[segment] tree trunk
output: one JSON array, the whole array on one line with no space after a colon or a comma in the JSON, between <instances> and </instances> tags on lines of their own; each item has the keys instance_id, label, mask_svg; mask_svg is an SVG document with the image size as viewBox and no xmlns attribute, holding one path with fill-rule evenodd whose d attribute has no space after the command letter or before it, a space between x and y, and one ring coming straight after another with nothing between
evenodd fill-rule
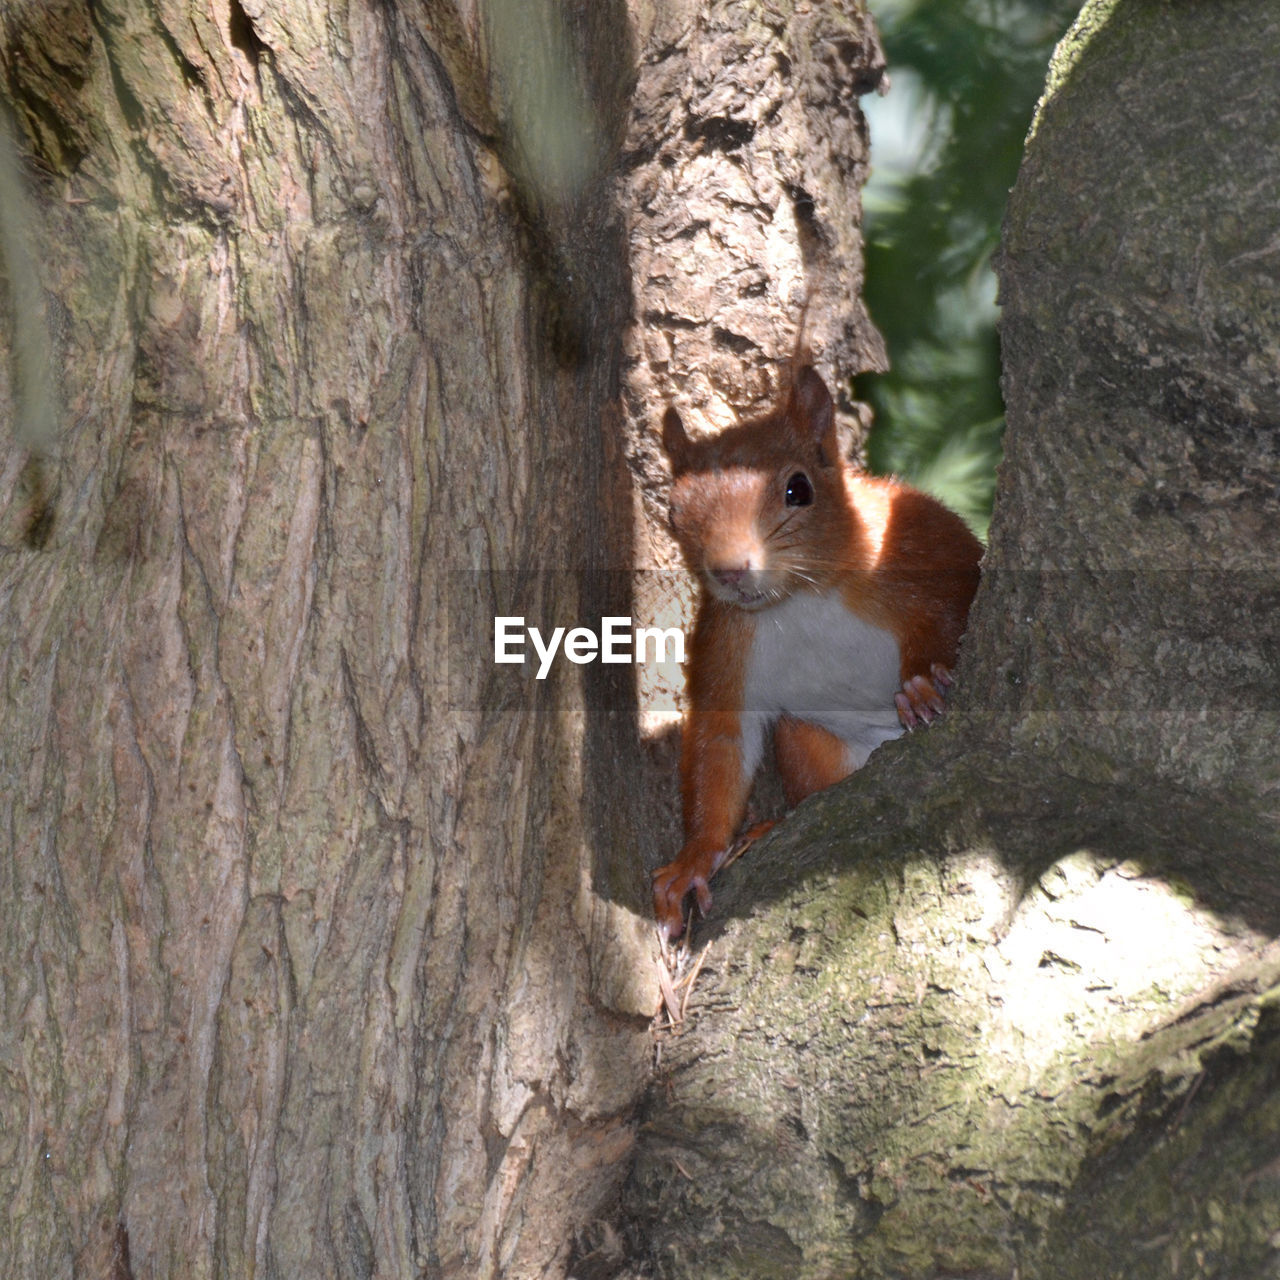
<instances>
[{"instance_id":1,"label":"tree trunk","mask_svg":"<svg viewBox=\"0 0 1280 1280\"><path fill-rule=\"evenodd\" d=\"M505 40L500 6L264 5L254 0L66 0L4 9L3 67L23 149L33 161L31 232L49 303L15 319L52 335L64 414L57 439L8 440L0 480L5 731L0 749L6 892L0 906L4 1015L0 1041L0 1248L5 1276L559 1276L580 1232L614 1196L631 1146L631 1111L650 1064L651 946L637 838L638 753L628 680L562 663L548 681L492 662L494 615L520 613L544 628L628 611L603 569L627 566L629 533L616 396L628 286L623 226L607 175L625 120L633 53L622 3L523 4L520 48ZM31 411L34 378L20 362L4 396L9 423ZM528 105L559 85L543 117Z\"/></svg>"},{"instance_id":2,"label":"tree trunk","mask_svg":"<svg viewBox=\"0 0 1280 1280\"><path fill-rule=\"evenodd\" d=\"M635 1234L663 1276L1233 1277L1277 1274L1280 1213L1275 1079L1280 1056L1277 857L1280 493L1276 208L1280 206L1280 107L1263 86L1280 56L1280 19L1270 7L1102 0L1089 5L1058 52L1010 207L1001 270L1009 427L990 549L962 660L956 707L944 726L883 748L859 776L808 803L718 885L709 951L682 1032L667 1038L628 1196Z\"/></svg>"}]
</instances>

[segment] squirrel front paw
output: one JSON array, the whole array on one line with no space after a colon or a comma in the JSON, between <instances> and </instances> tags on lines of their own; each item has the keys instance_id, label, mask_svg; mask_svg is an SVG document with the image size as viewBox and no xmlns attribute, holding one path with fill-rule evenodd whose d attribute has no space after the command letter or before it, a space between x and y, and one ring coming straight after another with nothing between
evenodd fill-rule
<instances>
[{"instance_id":1,"label":"squirrel front paw","mask_svg":"<svg viewBox=\"0 0 1280 1280\"><path fill-rule=\"evenodd\" d=\"M679 859L658 869L653 876L654 909L659 928L669 942L677 939L685 928L683 904L690 891L695 894L698 909L704 916L709 912L712 900L706 874L683 866Z\"/></svg>"},{"instance_id":2,"label":"squirrel front paw","mask_svg":"<svg viewBox=\"0 0 1280 1280\"><path fill-rule=\"evenodd\" d=\"M712 897L708 884L716 868L716 850L691 849L687 846L675 860L654 871L652 881L655 914L659 928L668 941L678 938L684 930L684 901L690 893L694 893L698 911L705 917L710 911Z\"/></svg>"},{"instance_id":3,"label":"squirrel front paw","mask_svg":"<svg viewBox=\"0 0 1280 1280\"><path fill-rule=\"evenodd\" d=\"M911 730L922 724L929 725L946 711L945 695L954 685L953 675L945 666L934 663L932 667L930 676L916 675L903 682L902 689L895 697L895 704L900 720L906 729Z\"/></svg>"}]
</instances>

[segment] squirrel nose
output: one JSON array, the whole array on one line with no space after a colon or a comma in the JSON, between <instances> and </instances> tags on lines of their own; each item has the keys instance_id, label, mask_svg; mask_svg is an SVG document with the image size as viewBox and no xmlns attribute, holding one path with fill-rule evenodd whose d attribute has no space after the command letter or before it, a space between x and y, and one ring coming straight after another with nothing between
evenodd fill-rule
<instances>
[{"instance_id":1,"label":"squirrel nose","mask_svg":"<svg viewBox=\"0 0 1280 1280\"><path fill-rule=\"evenodd\" d=\"M738 568L715 568L711 570L712 575L718 582L727 587L738 587L744 580L750 571L746 565Z\"/></svg>"}]
</instances>

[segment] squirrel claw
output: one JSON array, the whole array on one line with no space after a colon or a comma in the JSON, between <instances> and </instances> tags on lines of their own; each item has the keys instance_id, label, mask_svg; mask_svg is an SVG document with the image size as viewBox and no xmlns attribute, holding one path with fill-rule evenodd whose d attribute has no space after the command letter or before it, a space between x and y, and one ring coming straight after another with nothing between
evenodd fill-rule
<instances>
[{"instance_id":1,"label":"squirrel claw","mask_svg":"<svg viewBox=\"0 0 1280 1280\"><path fill-rule=\"evenodd\" d=\"M930 676L916 675L903 682L902 689L894 698L900 721L908 731L921 724L929 725L946 711L944 692L954 686L954 679L948 669L939 664L934 664Z\"/></svg>"}]
</instances>

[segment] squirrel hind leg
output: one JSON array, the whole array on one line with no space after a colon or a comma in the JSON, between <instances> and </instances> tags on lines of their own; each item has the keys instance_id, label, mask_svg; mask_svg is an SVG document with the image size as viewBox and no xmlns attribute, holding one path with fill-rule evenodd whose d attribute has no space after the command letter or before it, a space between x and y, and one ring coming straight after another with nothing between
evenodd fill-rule
<instances>
[{"instance_id":1,"label":"squirrel hind leg","mask_svg":"<svg viewBox=\"0 0 1280 1280\"><path fill-rule=\"evenodd\" d=\"M852 773L856 765L845 743L829 731L811 723L784 716L775 726L775 753L787 803L794 806L811 794L827 788Z\"/></svg>"}]
</instances>

